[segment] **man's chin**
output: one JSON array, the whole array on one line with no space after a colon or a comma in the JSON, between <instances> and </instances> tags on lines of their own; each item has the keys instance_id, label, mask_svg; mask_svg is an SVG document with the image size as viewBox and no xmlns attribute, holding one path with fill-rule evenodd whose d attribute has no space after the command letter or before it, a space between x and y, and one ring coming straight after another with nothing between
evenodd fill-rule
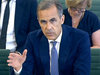
<instances>
[{"instance_id":1,"label":"man's chin","mask_svg":"<svg viewBox=\"0 0 100 75\"><path fill-rule=\"evenodd\" d=\"M55 40L55 38L51 36L47 37L49 40Z\"/></svg>"}]
</instances>

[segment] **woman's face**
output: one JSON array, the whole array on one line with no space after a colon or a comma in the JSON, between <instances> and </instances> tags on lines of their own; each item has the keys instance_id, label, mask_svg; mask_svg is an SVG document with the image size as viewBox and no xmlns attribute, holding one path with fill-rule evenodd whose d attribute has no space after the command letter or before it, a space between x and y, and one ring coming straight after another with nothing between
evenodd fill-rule
<instances>
[{"instance_id":1,"label":"woman's face","mask_svg":"<svg viewBox=\"0 0 100 75\"><path fill-rule=\"evenodd\" d=\"M84 3L73 7L69 7L68 10L70 14L71 17L76 18L83 16L82 15L85 11L86 6L86 2L84 2Z\"/></svg>"}]
</instances>

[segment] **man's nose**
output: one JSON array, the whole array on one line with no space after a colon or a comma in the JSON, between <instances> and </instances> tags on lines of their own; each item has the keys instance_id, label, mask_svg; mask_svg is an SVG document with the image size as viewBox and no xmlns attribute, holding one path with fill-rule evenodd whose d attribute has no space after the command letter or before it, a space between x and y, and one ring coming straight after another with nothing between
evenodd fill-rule
<instances>
[{"instance_id":1,"label":"man's nose","mask_svg":"<svg viewBox=\"0 0 100 75\"><path fill-rule=\"evenodd\" d=\"M46 26L46 29L51 29L52 26L51 23L48 22Z\"/></svg>"}]
</instances>

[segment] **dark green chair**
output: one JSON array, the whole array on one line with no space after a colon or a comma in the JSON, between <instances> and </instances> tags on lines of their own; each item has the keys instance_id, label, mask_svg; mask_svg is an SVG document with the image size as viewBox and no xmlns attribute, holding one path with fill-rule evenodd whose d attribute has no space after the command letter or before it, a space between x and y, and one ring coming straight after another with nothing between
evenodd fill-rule
<instances>
[{"instance_id":1,"label":"dark green chair","mask_svg":"<svg viewBox=\"0 0 100 75\"><path fill-rule=\"evenodd\" d=\"M67 8L66 7L65 2L65 0L56 0L59 1L62 5L63 9ZM43 0L37 0L38 4L39 3Z\"/></svg>"},{"instance_id":2,"label":"dark green chair","mask_svg":"<svg viewBox=\"0 0 100 75\"><path fill-rule=\"evenodd\" d=\"M91 62L91 74L89 75L100 75L100 49L98 48L91 48L91 59L92 57Z\"/></svg>"},{"instance_id":3,"label":"dark green chair","mask_svg":"<svg viewBox=\"0 0 100 75\"><path fill-rule=\"evenodd\" d=\"M94 12L98 17L100 21L100 0L92 0L92 8L91 6L90 11Z\"/></svg>"},{"instance_id":4,"label":"dark green chair","mask_svg":"<svg viewBox=\"0 0 100 75\"><path fill-rule=\"evenodd\" d=\"M65 0L58 0L62 5L63 9L66 9L67 7L65 4Z\"/></svg>"},{"instance_id":5,"label":"dark green chair","mask_svg":"<svg viewBox=\"0 0 100 75\"><path fill-rule=\"evenodd\" d=\"M0 50L0 75L10 75L10 68L7 64L9 63L7 63L9 52L9 50L1 49Z\"/></svg>"}]
</instances>

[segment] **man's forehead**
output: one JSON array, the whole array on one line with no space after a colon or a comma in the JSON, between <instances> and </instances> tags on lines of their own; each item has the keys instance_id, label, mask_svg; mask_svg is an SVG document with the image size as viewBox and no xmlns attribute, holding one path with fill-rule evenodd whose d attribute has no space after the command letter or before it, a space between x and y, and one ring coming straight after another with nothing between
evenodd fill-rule
<instances>
[{"instance_id":1,"label":"man's forehead","mask_svg":"<svg viewBox=\"0 0 100 75\"><path fill-rule=\"evenodd\" d=\"M55 17L55 19L59 17L57 13L55 14L49 14L45 13L43 16L43 14L39 14L38 18L43 20L47 20L54 19Z\"/></svg>"},{"instance_id":2,"label":"man's forehead","mask_svg":"<svg viewBox=\"0 0 100 75\"><path fill-rule=\"evenodd\" d=\"M51 15L58 13L57 8L54 6L51 7L47 9L41 10L38 11L38 13L46 15L48 15L53 14Z\"/></svg>"}]
</instances>

